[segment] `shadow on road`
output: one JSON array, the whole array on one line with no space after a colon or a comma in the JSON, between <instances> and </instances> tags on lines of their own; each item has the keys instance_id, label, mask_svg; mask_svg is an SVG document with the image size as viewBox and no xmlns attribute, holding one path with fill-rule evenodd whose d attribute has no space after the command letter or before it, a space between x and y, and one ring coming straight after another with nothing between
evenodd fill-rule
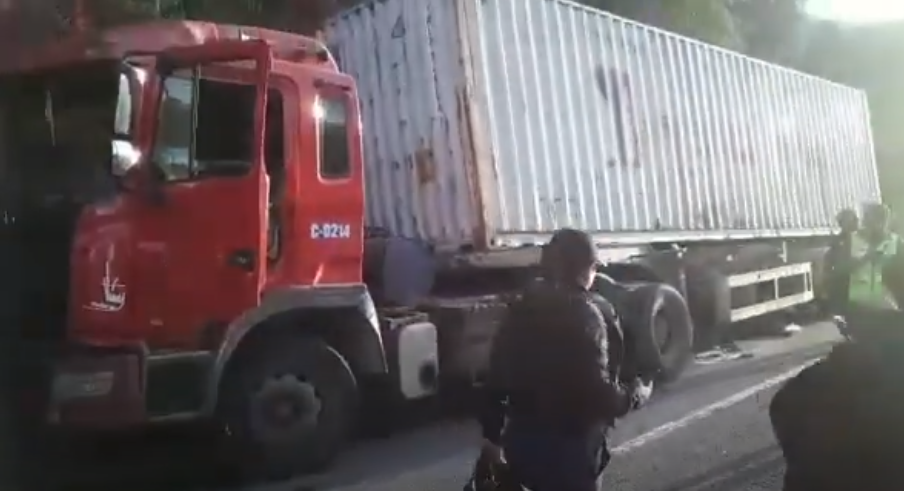
<instances>
[{"instance_id":1,"label":"shadow on road","mask_svg":"<svg viewBox=\"0 0 904 491\"><path fill-rule=\"evenodd\" d=\"M780 491L784 468L784 460L778 447L772 446L748 454L711 468L706 471L671 484L667 487L663 488L657 491L745 491L749 490Z\"/></svg>"},{"instance_id":2,"label":"shadow on road","mask_svg":"<svg viewBox=\"0 0 904 491\"><path fill-rule=\"evenodd\" d=\"M742 359L723 362L717 365L707 366L698 373L691 372L685 377L669 385L661 387L659 393L660 397L701 388L716 383L723 383L727 380L737 377L747 376L753 373L765 371L775 371L776 367L785 366L792 367L799 364L801 360L806 360L821 357L827 354L835 343L831 341L817 344L798 350L763 356L757 355L753 358Z\"/></svg>"}]
</instances>

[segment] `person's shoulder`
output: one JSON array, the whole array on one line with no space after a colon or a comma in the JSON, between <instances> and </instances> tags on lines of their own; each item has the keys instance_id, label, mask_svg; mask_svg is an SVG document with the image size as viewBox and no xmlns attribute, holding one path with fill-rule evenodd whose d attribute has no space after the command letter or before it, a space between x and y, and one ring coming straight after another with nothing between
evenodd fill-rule
<instances>
[{"instance_id":1,"label":"person's shoulder","mask_svg":"<svg viewBox=\"0 0 904 491\"><path fill-rule=\"evenodd\" d=\"M585 318L600 314L601 307L608 305L607 301L598 295L581 289L565 287L541 280L526 287L521 293L518 304L545 311L552 311L566 318Z\"/></svg>"},{"instance_id":2,"label":"person's shoulder","mask_svg":"<svg viewBox=\"0 0 904 491\"><path fill-rule=\"evenodd\" d=\"M571 291L566 293L559 308L564 310L561 314L561 318L566 320L585 335L595 335L604 334L606 322L606 316L614 312L612 306L602 297L591 292Z\"/></svg>"},{"instance_id":3,"label":"person's shoulder","mask_svg":"<svg viewBox=\"0 0 904 491\"><path fill-rule=\"evenodd\" d=\"M545 282L541 280L534 280L526 285L512 297L508 303L509 308L520 308L526 306L536 306L538 303L548 299L553 292Z\"/></svg>"},{"instance_id":4,"label":"person's shoulder","mask_svg":"<svg viewBox=\"0 0 904 491\"><path fill-rule=\"evenodd\" d=\"M518 299L523 303L527 303L531 304L557 302L567 300L572 294L569 290L551 282L541 279L539 279L531 282L522 289Z\"/></svg>"},{"instance_id":5,"label":"person's shoulder","mask_svg":"<svg viewBox=\"0 0 904 491\"><path fill-rule=\"evenodd\" d=\"M893 335L883 334L878 336L868 335L863 335L852 341L843 342L835 346L823 361L827 369L836 374L832 377L840 380L845 377L856 379L863 377L872 377L879 373L893 372L898 373L904 370L904 359L897 354L904 348L904 336L897 334Z\"/></svg>"},{"instance_id":6,"label":"person's shoulder","mask_svg":"<svg viewBox=\"0 0 904 491\"><path fill-rule=\"evenodd\" d=\"M616 309L613 303L607 298L599 293L593 292L587 292L587 301L593 306L600 311L601 314L614 317L616 314Z\"/></svg>"},{"instance_id":7,"label":"person's shoulder","mask_svg":"<svg viewBox=\"0 0 904 491\"><path fill-rule=\"evenodd\" d=\"M550 313L561 311L564 302L566 301L562 291L545 281L537 280L525 286L508 304L508 309L511 315L520 319L520 322L547 322Z\"/></svg>"}]
</instances>

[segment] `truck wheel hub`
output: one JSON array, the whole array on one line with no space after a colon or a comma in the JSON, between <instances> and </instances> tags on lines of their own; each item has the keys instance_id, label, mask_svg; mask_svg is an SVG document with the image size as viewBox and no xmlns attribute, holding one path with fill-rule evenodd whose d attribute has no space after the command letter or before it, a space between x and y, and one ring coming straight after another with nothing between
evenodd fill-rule
<instances>
[{"instance_id":1,"label":"truck wheel hub","mask_svg":"<svg viewBox=\"0 0 904 491\"><path fill-rule=\"evenodd\" d=\"M251 420L256 433L262 440L269 441L297 438L298 432L309 432L315 428L322 409L322 403L313 385L291 374L267 381L258 393L253 397Z\"/></svg>"}]
</instances>

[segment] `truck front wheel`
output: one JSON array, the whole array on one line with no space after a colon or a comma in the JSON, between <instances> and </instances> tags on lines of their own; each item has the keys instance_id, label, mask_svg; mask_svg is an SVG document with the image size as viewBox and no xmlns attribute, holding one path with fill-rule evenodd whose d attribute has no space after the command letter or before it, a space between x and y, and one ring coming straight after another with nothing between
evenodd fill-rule
<instances>
[{"instance_id":1,"label":"truck front wheel","mask_svg":"<svg viewBox=\"0 0 904 491\"><path fill-rule=\"evenodd\" d=\"M221 416L243 466L255 477L286 478L298 473L320 470L331 464L344 445L351 431L357 408L357 386L355 377L346 360L334 349L320 339L294 335L277 337L256 345L253 352L247 352L226 372L220 402Z\"/></svg>"}]
</instances>

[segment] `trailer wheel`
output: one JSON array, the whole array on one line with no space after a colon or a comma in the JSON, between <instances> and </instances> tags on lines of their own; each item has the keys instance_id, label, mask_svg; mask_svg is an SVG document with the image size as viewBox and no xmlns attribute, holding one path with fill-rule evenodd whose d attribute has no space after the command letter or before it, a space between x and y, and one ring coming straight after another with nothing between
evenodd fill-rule
<instances>
[{"instance_id":1,"label":"trailer wheel","mask_svg":"<svg viewBox=\"0 0 904 491\"><path fill-rule=\"evenodd\" d=\"M331 464L343 447L353 428L358 399L356 379L346 360L334 349L318 338L297 336L276 336L255 346L255 352L239 361L238 365L227 372L221 400L221 415L244 467L255 477L274 479L290 477L298 473L322 470Z\"/></svg>"},{"instance_id":2,"label":"trailer wheel","mask_svg":"<svg viewBox=\"0 0 904 491\"><path fill-rule=\"evenodd\" d=\"M654 370L662 381L670 381L676 379L683 372L693 355L693 345L694 331L687 304L681 294L672 286L662 283L644 283L632 288L628 301L630 312L630 327L638 364L642 371Z\"/></svg>"},{"instance_id":3,"label":"trailer wheel","mask_svg":"<svg viewBox=\"0 0 904 491\"><path fill-rule=\"evenodd\" d=\"M687 270L686 279L687 302L695 328L695 350L700 351L711 349L723 341L724 335L731 325L731 290L726 275L712 268L701 266L697 267L689 266Z\"/></svg>"}]
</instances>

